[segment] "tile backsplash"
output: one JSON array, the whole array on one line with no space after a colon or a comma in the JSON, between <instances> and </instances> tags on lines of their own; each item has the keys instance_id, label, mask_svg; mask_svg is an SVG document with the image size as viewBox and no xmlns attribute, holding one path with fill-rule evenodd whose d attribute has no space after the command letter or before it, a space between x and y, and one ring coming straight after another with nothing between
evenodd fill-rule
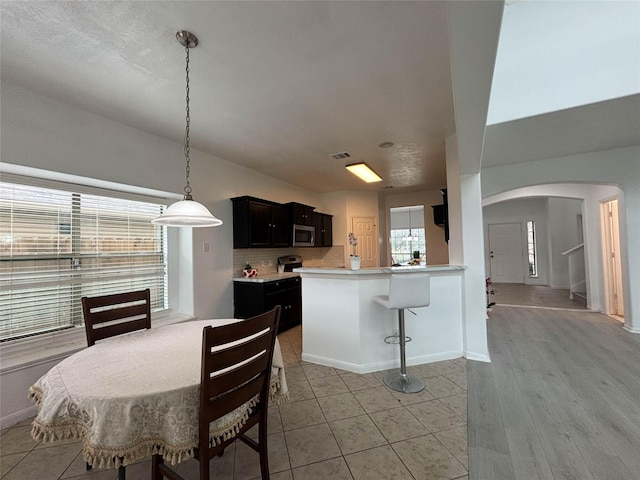
<instances>
[{"instance_id":1,"label":"tile backsplash","mask_svg":"<svg viewBox=\"0 0 640 480\"><path fill-rule=\"evenodd\" d=\"M233 267L234 277L241 277L243 269L247 262L258 271L258 276L263 275L269 275L277 272L277 258L286 255L300 255L303 260L303 265L309 267L345 267L344 260L344 245L329 247L305 248L295 248L233 249Z\"/></svg>"}]
</instances>

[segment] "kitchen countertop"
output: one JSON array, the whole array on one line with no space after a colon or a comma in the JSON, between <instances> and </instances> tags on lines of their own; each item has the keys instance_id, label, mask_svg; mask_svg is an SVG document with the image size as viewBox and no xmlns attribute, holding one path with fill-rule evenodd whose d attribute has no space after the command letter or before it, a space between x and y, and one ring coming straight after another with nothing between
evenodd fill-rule
<instances>
[{"instance_id":1,"label":"kitchen countertop","mask_svg":"<svg viewBox=\"0 0 640 480\"><path fill-rule=\"evenodd\" d=\"M370 275L396 273L413 273L426 272L430 273L445 272L452 272L465 270L467 266L461 265L416 265L414 266L384 267L378 267L364 268L357 270L353 270L345 268L333 267L302 267L294 269L294 273L301 274L350 275Z\"/></svg>"},{"instance_id":2,"label":"kitchen countertop","mask_svg":"<svg viewBox=\"0 0 640 480\"><path fill-rule=\"evenodd\" d=\"M235 282L245 282L260 283L281 280L300 276L300 274L295 272L285 272L281 273L273 272L262 276L259 274L255 277L250 278L244 277L234 277L233 280Z\"/></svg>"}]
</instances>

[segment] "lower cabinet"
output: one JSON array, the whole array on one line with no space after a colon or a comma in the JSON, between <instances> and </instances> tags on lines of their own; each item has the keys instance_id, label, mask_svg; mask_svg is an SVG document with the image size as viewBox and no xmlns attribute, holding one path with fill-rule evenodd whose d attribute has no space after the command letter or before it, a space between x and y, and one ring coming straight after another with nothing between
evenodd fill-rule
<instances>
[{"instance_id":1,"label":"lower cabinet","mask_svg":"<svg viewBox=\"0 0 640 480\"><path fill-rule=\"evenodd\" d=\"M265 312L278 305L282 307L280 320L279 333L300 324L302 315L301 294L301 277L293 277L285 279L265 282L234 282L234 318L248 318Z\"/></svg>"}]
</instances>

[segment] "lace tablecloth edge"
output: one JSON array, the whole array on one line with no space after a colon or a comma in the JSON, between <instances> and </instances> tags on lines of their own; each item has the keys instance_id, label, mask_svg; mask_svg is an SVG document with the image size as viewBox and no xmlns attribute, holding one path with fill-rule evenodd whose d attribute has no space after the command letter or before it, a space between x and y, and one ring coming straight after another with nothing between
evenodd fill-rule
<instances>
[{"instance_id":1,"label":"lace tablecloth edge","mask_svg":"<svg viewBox=\"0 0 640 480\"><path fill-rule=\"evenodd\" d=\"M197 438L187 444L176 445L170 444L160 437L143 439L133 445L115 448L93 445L87 441L89 429L86 425L78 422L70 422L47 425L40 423L37 419L32 422L31 436L37 441L50 442L71 439L77 439L82 441L82 452L84 460L93 467L102 468L118 467L129 464L154 454L161 454L165 460L174 465L193 457L197 442ZM211 432L211 443L216 445L236 435L249 418L249 410L259 403L257 396L245 404L242 414L234 423L215 430ZM281 384L277 381L272 381L270 385L270 403L277 405L285 404L289 399L289 393L280 394ZM43 393L41 389L33 386L28 389L28 395L36 404L40 405Z\"/></svg>"}]
</instances>

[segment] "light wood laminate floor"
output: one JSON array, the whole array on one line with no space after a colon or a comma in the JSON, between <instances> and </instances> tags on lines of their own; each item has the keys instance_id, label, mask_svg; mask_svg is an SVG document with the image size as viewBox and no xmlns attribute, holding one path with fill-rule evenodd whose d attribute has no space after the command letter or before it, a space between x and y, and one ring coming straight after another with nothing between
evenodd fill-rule
<instances>
[{"instance_id":1,"label":"light wood laminate floor","mask_svg":"<svg viewBox=\"0 0 640 480\"><path fill-rule=\"evenodd\" d=\"M502 283L493 283L492 288L495 292L490 299L498 305L534 306L548 308L560 308L586 310L586 301L574 295L574 299L569 299L569 290L539 285L533 285Z\"/></svg>"},{"instance_id":2,"label":"light wood laminate floor","mask_svg":"<svg viewBox=\"0 0 640 480\"><path fill-rule=\"evenodd\" d=\"M553 480L557 479L614 480L636 480L640 478L640 336L625 332L620 323L604 315L576 310L556 310L503 306L497 305L488 320L489 347L492 363L468 362L468 417L470 478L477 480Z\"/></svg>"}]
</instances>

